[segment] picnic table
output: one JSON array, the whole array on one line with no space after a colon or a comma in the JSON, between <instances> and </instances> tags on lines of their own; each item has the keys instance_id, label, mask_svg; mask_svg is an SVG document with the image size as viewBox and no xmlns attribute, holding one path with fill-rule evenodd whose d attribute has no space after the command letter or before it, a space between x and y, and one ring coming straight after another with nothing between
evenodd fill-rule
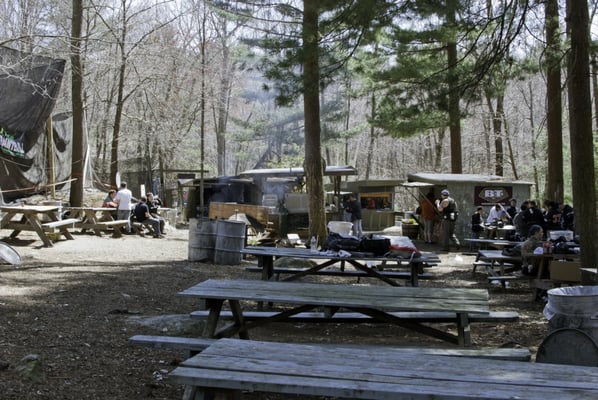
<instances>
[{"instance_id":1,"label":"picnic table","mask_svg":"<svg viewBox=\"0 0 598 400\"><path fill-rule=\"evenodd\" d=\"M238 334L243 339L249 339L248 330L274 322L291 322L293 317L323 307L325 316L332 318L341 308L370 318L352 319L357 323L367 323L375 320L397 325L440 339L466 347L471 347L470 315L489 315L488 291L484 289L401 287L373 285L348 285L252 280L214 280L210 279L182 291L179 295L203 299L208 312L204 336L213 338L228 337ZM420 312L437 312L444 313L437 321L444 323L451 322L457 325L457 335L426 325L421 324L415 319L410 319L410 314ZM249 320L245 316L240 301L276 303L276 309L262 318ZM225 300L229 304L233 322L217 330ZM426 322L435 323L435 318L426 318Z\"/></svg>"},{"instance_id":2,"label":"picnic table","mask_svg":"<svg viewBox=\"0 0 598 400\"><path fill-rule=\"evenodd\" d=\"M0 206L2 217L0 224L0 228L12 230L12 232L8 237L15 238L23 231L35 231L46 247L51 247L54 245L47 233L52 233L64 236L68 240L74 239L68 229L73 227L80 221L76 218L60 219L58 214L59 210L59 206L51 205L31 205L23 204L19 206Z\"/></svg>"},{"instance_id":3,"label":"picnic table","mask_svg":"<svg viewBox=\"0 0 598 400\"><path fill-rule=\"evenodd\" d=\"M482 248L487 249L488 247L492 247L500 249L514 247L523 243L519 241L514 241L503 239L498 239L476 238L467 238L463 240L472 244L476 244L481 246Z\"/></svg>"},{"instance_id":4,"label":"picnic table","mask_svg":"<svg viewBox=\"0 0 598 400\"><path fill-rule=\"evenodd\" d=\"M101 236L103 231L107 231L111 230L113 233L113 237L121 237L120 228L125 226L128 224L128 220L115 220L113 216L117 210L116 208L104 207L66 207L65 209L70 211L72 216L77 218L81 221L76 225L83 233L87 230L92 230L97 236Z\"/></svg>"},{"instance_id":5,"label":"picnic table","mask_svg":"<svg viewBox=\"0 0 598 400\"><path fill-rule=\"evenodd\" d=\"M598 398L598 368L555 364L528 363L492 359L436 355L423 352L404 351L399 348L311 344L247 341L235 339L220 339L198 354L186 360L169 374L174 381L187 386L183 399L203 398L207 394L221 394L232 400L242 391L376 400L435 399L441 400L474 399L576 400Z\"/></svg>"},{"instance_id":6,"label":"picnic table","mask_svg":"<svg viewBox=\"0 0 598 400\"><path fill-rule=\"evenodd\" d=\"M333 274L339 276L365 276L379 279L393 286L401 286L392 276L400 277L400 274L386 273L382 271L392 263L409 268L408 280L411 286L418 286L418 278L427 277L423 273L423 267L435 265L439 262L439 258L433 253L424 253L418 256L413 252L410 257L397 257L389 256L377 257L372 255L342 256L338 252L330 251L323 251L313 252L309 249L301 248L281 248L262 246L248 246L241 250L242 254L257 256L257 267L262 270L262 280L270 280L274 274L278 272L274 267L274 258L286 257L309 259L323 261L313 267L309 268L291 270L287 269L281 272L291 273L291 276L286 277L284 281L292 281L308 275L316 274ZM345 270L345 264L350 264L359 274ZM335 264L340 264L340 268L334 269L326 269ZM380 264L374 266L375 262Z\"/></svg>"}]
</instances>

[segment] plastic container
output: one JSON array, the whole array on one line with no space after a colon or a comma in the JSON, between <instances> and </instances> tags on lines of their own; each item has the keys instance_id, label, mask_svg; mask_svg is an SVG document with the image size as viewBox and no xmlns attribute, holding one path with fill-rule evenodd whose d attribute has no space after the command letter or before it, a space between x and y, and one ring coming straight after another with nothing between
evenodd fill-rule
<instances>
[{"instance_id":1,"label":"plastic container","mask_svg":"<svg viewBox=\"0 0 598 400\"><path fill-rule=\"evenodd\" d=\"M341 221L331 221L327 223L328 231L332 232L336 233L349 235L351 232L353 225L351 222Z\"/></svg>"},{"instance_id":2,"label":"plastic container","mask_svg":"<svg viewBox=\"0 0 598 400\"><path fill-rule=\"evenodd\" d=\"M549 231L548 233L550 240L556 241L557 240L561 237L566 237L564 238L568 241L572 241L574 239L574 235L573 231L567 230L552 230L554 231Z\"/></svg>"}]
</instances>

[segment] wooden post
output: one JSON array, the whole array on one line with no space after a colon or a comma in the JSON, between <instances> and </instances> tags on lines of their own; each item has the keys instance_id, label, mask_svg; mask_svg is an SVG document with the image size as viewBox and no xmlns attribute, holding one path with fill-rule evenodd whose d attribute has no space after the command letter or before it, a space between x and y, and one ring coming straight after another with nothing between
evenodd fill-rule
<instances>
[{"instance_id":1,"label":"wooden post","mask_svg":"<svg viewBox=\"0 0 598 400\"><path fill-rule=\"evenodd\" d=\"M48 183L50 187L51 193L51 198L55 199L55 187L54 156L53 133L52 121L52 117L50 115L47 120L46 126L47 140L47 146L48 168Z\"/></svg>"}]
</instances>

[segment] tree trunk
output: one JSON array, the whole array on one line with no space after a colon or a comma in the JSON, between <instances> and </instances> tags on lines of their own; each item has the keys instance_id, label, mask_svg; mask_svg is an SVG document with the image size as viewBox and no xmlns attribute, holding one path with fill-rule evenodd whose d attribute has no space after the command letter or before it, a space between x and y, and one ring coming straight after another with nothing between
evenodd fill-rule
<instances>
[{"instance_id":1,"label":"tree trunk","mask_svg":"<svg viewBox=\"0 0 598 400\"><path fill-rule=\"evenodd\" d=\"M451 155L451 172L459 174L462 173L462 163L460 113L460 108L459 104L460 100L457 66L457 47L456 40L453 35L447 44L448 78L448 85L449 91L448 96L450 141ZM447 24L449 29L454 28L456 24L455 20L456 8L456 0L447 0Z\"/></svg>"},{"instance_id":2,"label":"tree trunk","mask_svg":"<svg viewBox=\"0 0 598 400\"><path fill-rule=\"evenodd\" d=\"M561 112L562 108L561 93L561 70L560 63L561 57L559 36L560 36L558 8L558 0L547 0L545 4L545 15L547 50L547 63L546 67L547 83L547 132L548 144L547 177L545 195L549 199L562 203L564 196L563 161L562 119Z\"/></svg>"},{"instance_id":3,"label":"tree trunk","mask_svg":"<svg viewBox=\"0 0 598 400\"><path fill-rule=\"evenodd\" d=\"M309 201L309 235L317 237L320 244L325 243L326 233L326 218L324 206L323 171L320 137L319 74L318 9L318 0L304 0L303 35L304 58L303 67L305 139L305 162L306 184Z\"/></svg>"},{"instance_id":4,"label":"tree trunk","mask_svg":"<svg viewBox=\"0 0 598 400\"><path fill-rule=\"evenodd\" d=\"M496 95L496 108L495 113L492 118L492 123L495 141L495 171L496 175L500 176L504 176L504 154L503 137L502 132L503 128L502 124L504 112L504 96L502 93Z\"/></svg>"},{"instance_id":5,"label":"tree trunk","mask_svg":"<svg viewBox=\"0 0 598 400\"><path fill-rule=\"evenodd\" d=\"M571 46L569 54L568 77L568 88L572 181L576 229L580 236L581 260L582 265L596 267L598 263L598 243L595 239L597 234L596 205L594 150L592 132L592 111L590 91L589 64L589 19L587 2L579 0L567 0L567 20Z\"/></svg>"},{"instance_id":6,"label":"tree trunk","mask_svg":"<svg viewBox=\"0 0 598 400\"><path fill-rule=\"evenodd\" d=\"M118 77L117 96L113 129L112 134L111 152L110 173L110 184L116 186L116 176L119 169L119 142L122 116L124 108L124 92L125 78L127 63L127 57L125 49L127 37L127 20L126 7L123 6L122 13L122 27L121 35L117 43L117 46L120 53L120 66L118 72Z\"/></svg>"},{"instance_id":7,"label":"tree trunk","mask_svg":"<svg viewBox=\"0 0 598 400\"><path fill-rule=\"evenodd\" d=\"M372 165L373 151L376 139L375 134L375 128L372 123L370 126L370 133L368 147L366 157L366 163L365 180L368 180L370 177ZM370 117L373 121L375 119L376 107L376 97L374 91L372 91L370 99L371 103L370 107L371 111Z\"/></svg>"},{"instance_id":8,"label":"tree trunk","mask_svg":"<svg viewBox=\"0 0 598 400\"><path fill-rule=\"evenodd\" d=\"M83 200L84 159L83 152L84 109L82 96L83 92L83 78L81 56L81 36L83 12L82 0L72 0L71 51L72 77L71 87L72 93L72 109L73 115L72 138L72 153L71 176L77 180L71 182L70 198L69 199L71 206L82 206Z\"/></svg>"}]
</instances>

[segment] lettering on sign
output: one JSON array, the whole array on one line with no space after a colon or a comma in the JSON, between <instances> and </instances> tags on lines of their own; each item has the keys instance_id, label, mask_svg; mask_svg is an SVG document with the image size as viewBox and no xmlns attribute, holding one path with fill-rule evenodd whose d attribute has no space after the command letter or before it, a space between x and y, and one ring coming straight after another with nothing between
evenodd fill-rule
<instances>
[{"instance_id":1,"label":"lettering on sign","mask_svg":"<svg viewBox=\"0 0 598 400\"><path fill-rule=\"evenodd\" d=\"M512 187L508 186L489 186L479 187L475 187L475 194L476 192L475 201L475 205L489 205L497 203L506 203L511 196L512 191Z\"/></svg>"}]
</instances>

